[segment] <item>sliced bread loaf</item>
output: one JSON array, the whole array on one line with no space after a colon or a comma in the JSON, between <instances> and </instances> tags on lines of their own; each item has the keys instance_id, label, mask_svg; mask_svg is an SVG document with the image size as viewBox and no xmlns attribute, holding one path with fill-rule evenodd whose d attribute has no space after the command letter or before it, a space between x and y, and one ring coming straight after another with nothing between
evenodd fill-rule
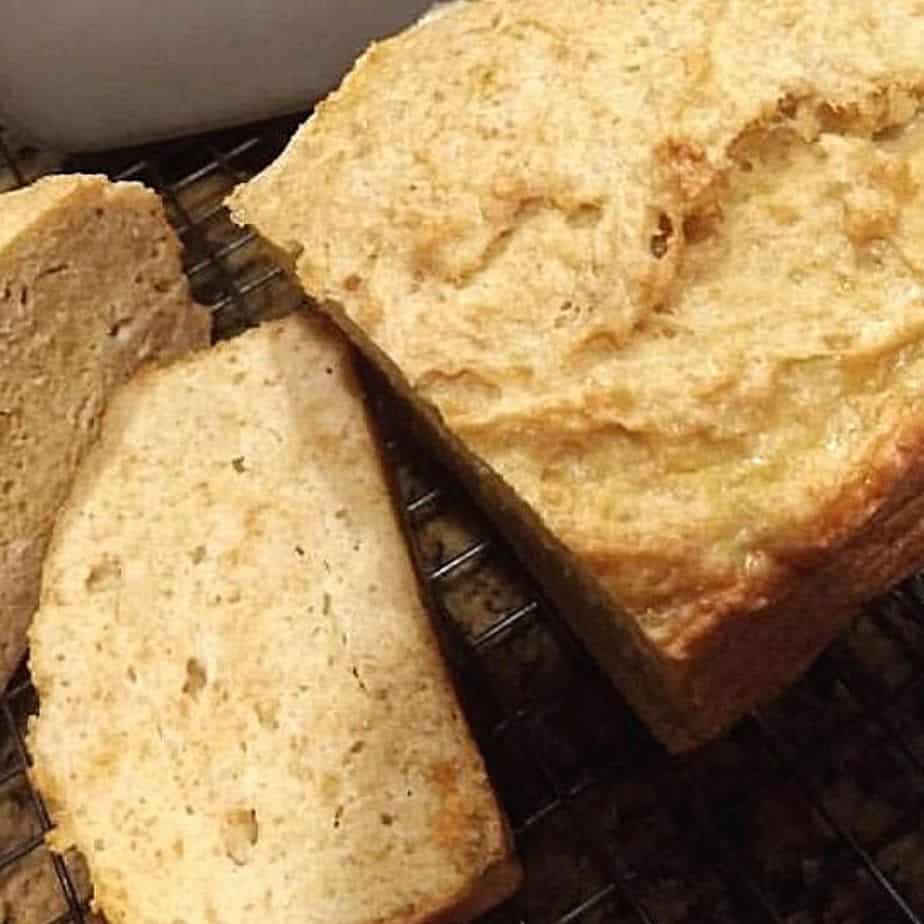
<instances>
[{"instance_id":1,"label":"sliced bread loaf","mask_svg":"<svg viewBox=\"0 0 924 924\"><path fill-rule=\"evenodd\" d=\"M35 779L52 806L54 849L78 846L88 858L98 906L112 924L143 924L271 921L352 924L465 921L509 894L519 879L507 832L443 664L395 518L346 347L317 320L295 317L270 324L165 370L142 375L117 394L105 417L101 439L82 467L54 534L31 638L31 664L41 709L30 736Z\"/></svg>"},{"instance_id":2,"label":"sliced bread loaf","mask_svg":"<svg viewBox=\"0 0 924 924\"><path fill-rule=\"evenodd\" d=\"M630 700L671 748L683 749L708 739L803 670L863 601L924 562L924 236L923 15L913 0L791 0L787 2L484 0L454 4L399 37L375 46L299 132L279 160L230 199L238 220L255 226L293 268L305 288L386 371L417 408L439 447L486 502Z\"/></svg>"},{"instance_id":3,"label":"sliced bread loaf","mask_svg":"<svg viewBox=\"0 0 924 924\"><path fill-rule=\"evenodd\" d=\"M38 599L41 565L54 517L66 495L77 464L95 436L107 396L145 361L170 359L209 342L209 315L192 302L180 265L179 246L156 195L137 184L109 182L100 177L60 176L44 179L23 190L0 195L0 686L4 685L24 653L27 625Z\"/></svg>"}]
</instances>

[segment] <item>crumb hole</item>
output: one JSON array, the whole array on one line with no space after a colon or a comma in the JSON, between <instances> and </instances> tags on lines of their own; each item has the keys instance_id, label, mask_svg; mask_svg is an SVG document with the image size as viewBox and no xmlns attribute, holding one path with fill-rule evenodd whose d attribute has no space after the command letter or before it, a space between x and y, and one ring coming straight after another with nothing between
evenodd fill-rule
<instances>
[{"instance_id":1,"label":"crumb hole","mask_svg":"<svg viewBox=\"0 0 924 924\"><path fill-rule=\"evenodd\" d=\"M348 291L352 292L357 290L362 284L362 278L356 274L349 274L343 281L343 287Z\"/></svg>"},{"instance_id":2,"label":"crumb hole","mask_svg":"<svg viewBox=\"0 0 924 924\"><path fill-rule=\"evenodd\" d=\"M182 688L183 694L190 696L193 700L197 699L202 690L207 685L207 673L203 664L197 658L191 658L187 660L186 669L186 679Z\"/></svg>"},{"instance_id":3,"label":"crumb hole","mask_svg":"<svg viewBox=\"0 0 924 924\"><path fill-rule=\"evenodd\" d=\"M691 244L696 244L708 238L711 234L714 222L704 216L694 214L689 216L684 220L683 227L684 238Z\"/></svg>"},{"instance_id":4,"label":"crumb hole","mask_svg":"<svg viewBox=\"0 0 924 924\"><path fill-rule=\"evenodd\" d=\"M363 692L368 693L368 690L366 686L359 673L357 666L353 665L351 669L351 672L357 682L358 685Z\"/></svg>"},{"instance_id":5,"label":"crumb hole","mask_svg":"<svg viewBox=\"0 0 924 924\"><path fill-rule=\"evenodd\" d=\"M880 143L892 140L896 140L901 137L905 131L907 126L899 124L884 127L873 134L873 141Z\"/></svg>"},{"instance_id":6,"label":"crumb hole","mask_svg":"<svg viewBox=\"0 0 924 924\"><path fill-rule=\"evenodd\" d=\"M130 331L131 325L134 319L130 317L119 319L111 325L108 331L108 337L125 341Z\"/></svg>"},{"instance_id":7,"label":"crumb hole","mask_svg":"<svg viewBox=\"0 0 924 924\"><path fill-rule=\"evenodd\" d=\"M121 584L122 568L120 560L113 558L106 558L92 566L85 581L85 586L88 592L92 594L113 590Z\"/></svg>"},{"instance_id":8,"label":"crumb hole","mask_svg":"<svg viewBox=\"0 0 924 924\"><path fill-rule=\"evenodd\" d=\"M559 306L553 321L553 328L557 329L561 329L571 325L580 320L584 311L581 306L569 299L562 302Z\"/></svg>"},{"instance_id":9,"label":"crumb hole","mask_svg":"<svg viewBox=\"0 0 924 924\"><path fill-rule=\"evenodd\" d=\"M278 708L275 704L269 703L257 703L254 707L257 717L259 723L262 727L273 731L278 730L279 724L277 716L278 712Z\"/></svg>"},{"instance_id":10,"label":"crumb hole","mask_svg":"<svg viewBox=\"0 0 924 924\"><path fill-rule=\"evenodd\" d=\"M825 335L823 339L826 347L835 351L842 351L852 347L854 340L853 335L848 332L836 332Z\"/></svg>"},{"instance_id":11,"label":"crumb hole","mask_svg":"<svg viewBox=\"0 0 924 924\"><path fill-rule=\"evenodd\" d=\"M600 206L593 203L584 203L568 215L568 222L572 227L583 228L592 228L598 225L602 219L603 210Z\"/></svg>"},{"instance_id":12,"label":"crumb hole","mask_svg":"<svg viewBox=\"0 0 924 924\"><path fill-rule=\"evenodd\" d=\"M194 565L200 564L205 560L207 553L206 547L203 545L198 545L190 551L189 555L190 559Z\"/></svg>"},{"instance_id":13,"label":"crumb hole","mask_svg":"<svg viewBox=\"0 0 924 924\"><path fill-rule=\"evenodd\" d=\"M672 221L668 215L662 212L659 216L658 221L658 230L656 234L652 236L650 243L650 249L653 256L657 259L663 258L668 251L670 243L674 230Z\"/></svg>"}]
</instances>

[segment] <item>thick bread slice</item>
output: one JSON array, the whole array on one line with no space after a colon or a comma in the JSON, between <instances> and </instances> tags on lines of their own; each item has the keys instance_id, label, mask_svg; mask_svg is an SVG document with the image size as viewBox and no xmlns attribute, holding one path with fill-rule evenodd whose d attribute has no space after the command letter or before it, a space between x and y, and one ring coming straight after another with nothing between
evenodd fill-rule
<instances>
[{"instance_id":1,"label":"thick bread slice","mask_svg":"<svg viewBox=\"0 0 924 924\"><path fill-rule=\"evenodd\" d=\"M485 0L457 4L395 39L373 47L296 136L278 162L231 197L232 210L271 241L314 296L412 399L438 442L484 498L632 702L669 746L680 750L709 738L804 669L863 601L924 562L924 497L924 129L918 116L924 85L924 15L913 0L806 0L615 3L598 0Z\"/></svg>"},{"instance_id":2,"label":"thick bread slice","mask_svg":"<svg viewBox=\"0 0 924 924\"><path fill-rule=\"evenodd\" d=\"M319 320L294 317L262 328L166 370L143 375L117 394L58 524L46 565L41 606L31 633L31 666L40 697L40 715L30 734L36 781L53 808L55 850L75 844L87 855L99 907L112 924L285 921L348 924L464 921L510 894L519 879L507 831L445 671L395 518L346 347Z\"/></svg>"},{"instance_id":3,"label":"thick bread slice","mask_svg":"<svg viewBox=\"0 0 924 924\"><path fill-rule=\"evenodd\" d=\"M209 342L209 321L206 311L193 303L180 265L179 246L156 195L136 184L111 183L100 177L60 176L42 180L27 188L0 196L0 686L5 684L24 653L27 624L38 602L41 564L54 517L65 497L76 466L96 432L107 395L147 360L168 360Z\"/></svg>"}]
</instances>

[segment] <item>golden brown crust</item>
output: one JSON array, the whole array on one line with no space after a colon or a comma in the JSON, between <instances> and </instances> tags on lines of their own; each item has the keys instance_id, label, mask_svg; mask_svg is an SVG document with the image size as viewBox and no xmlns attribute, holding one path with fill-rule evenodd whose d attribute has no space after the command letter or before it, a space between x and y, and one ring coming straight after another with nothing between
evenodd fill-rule
<instances>
[{"instance_id":1,"label":"golden brown crust","mask_svg":"<svg viewBox=\"0 0 924 924\"><path fill-rule=\"evenodd\" d=\"M817 559L792 572L779 585L777 598L763 604L752 596L711 611L703 609L689 625L686 634L667 650L675 701L685 704L686 727L670 730L671 748L682 750L708 741L753 705L768 700L806 667L849 623L863 603L920 567L924 557L924 425L919 421L904 434L897 446L884 453L885 459L831 517L837 529L828 547L818 551ZM853 532L845 530L844 523L863 523Z\"/></svg>"}]
</instances>

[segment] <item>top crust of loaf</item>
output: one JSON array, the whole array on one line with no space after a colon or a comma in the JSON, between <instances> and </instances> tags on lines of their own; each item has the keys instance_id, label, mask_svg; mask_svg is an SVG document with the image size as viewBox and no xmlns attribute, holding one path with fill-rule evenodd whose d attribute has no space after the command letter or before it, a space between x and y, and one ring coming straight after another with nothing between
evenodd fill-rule
<instances>
[{"instance_id":1,"label":"top crust of loaf","mask_svg":"<svg viewBox=\"0 0 924 924\"><path fill-rule=\"evenodd\" d=\"M864 529L893 498L921 448L924 348L924 126L918 116L924 84L924 17L917 2L806 0L613 3L596 0L481 0L462 4L367 52L339 91L322 104L276 163L231 196L232 211L288 254L305 288L392 360L419 396L513 489L640 626L646 643L679 660L728 616L767 606Z\"/></svg>"},{"instance_id":2,"label":"top crust of loaf","mask_svg":"<svg viewBox=\"0 0 924 924\"><path fill-rule=\"evenodd\" d=\"M0 195L0 686L4 685L24 653L26 623L37 605L42 558L56 512L65 498L77 464L98 431L99 419L109 393L145 362L165 362L208 343L210 324L207 312L192 301L180 261L179 246L156 194L135 183L112 183L98 176L67 175L46 178L24 189Z\"/></svg>"},{"instance_id":3,"label":"top crust of loaf","mask_svg":"<svg viewBox=\"0 0 924 924\"><path fill-rule=\"evenodd\" d=\"M42 603L31 632L31 666L42 706L30 734L35 777L56 822L54 848L78 847L87 855L99 907L112 924L207 923L245 921L419 924L462 922L511 894L519 875L500 812L445 670L391 505L347 349L320 321L295 317L262 327L166 369L142 374L120 391L108 409L100 439L82 467L57 525L45 568Z\"/></svg>"}]
</instances>

